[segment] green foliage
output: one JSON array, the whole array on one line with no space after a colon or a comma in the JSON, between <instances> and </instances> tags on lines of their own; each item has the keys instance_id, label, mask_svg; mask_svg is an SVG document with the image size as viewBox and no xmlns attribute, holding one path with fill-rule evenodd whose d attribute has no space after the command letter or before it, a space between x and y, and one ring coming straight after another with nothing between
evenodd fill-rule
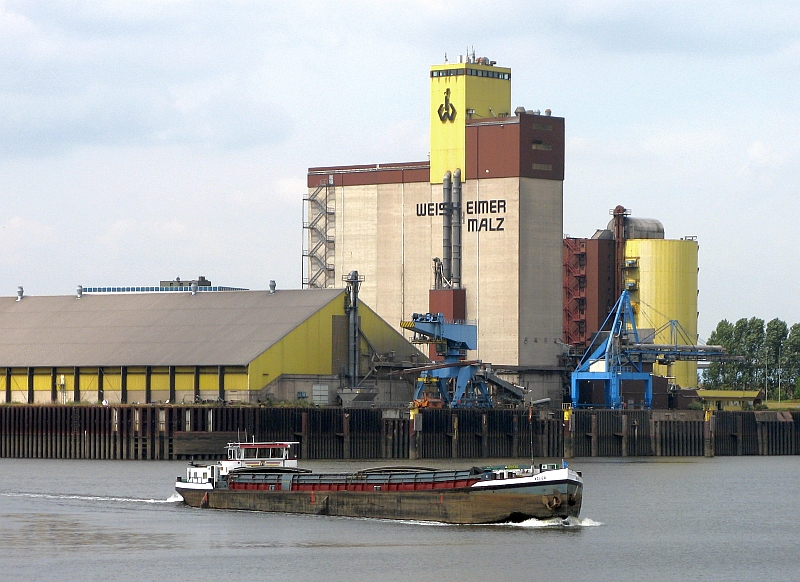
<instances>
[{"instance_id":1,"label":"green foliage","mask_svg":"<svg viewBox=\"0 0 800 582\"><path fill-rule=\"evenodd\" d=\"M696 400L689 403L688 408L690 410L704 410L705 408L704 404L700 401Z\"/></svg>"},{"instance_id":2,"label":"green foliage","mask_svg":"<svg viewBox=\"0 0 800 582\"><path fill-rule=\"evenodd\" d=\"M706 388L715 389L725 388L759 390L766 388L768 399L777 399L779 384L782 398L800 397L800 324L795 324L790 327L783 321L776 318L766 323L761 319L753 317L749 319L743 318L733 323L726 320L720 321L708 340L709 345L720 345L726 348L729 354L743 357L743 362L713 363L703 372L703 383Z\"/></svg>"}]
</instances>

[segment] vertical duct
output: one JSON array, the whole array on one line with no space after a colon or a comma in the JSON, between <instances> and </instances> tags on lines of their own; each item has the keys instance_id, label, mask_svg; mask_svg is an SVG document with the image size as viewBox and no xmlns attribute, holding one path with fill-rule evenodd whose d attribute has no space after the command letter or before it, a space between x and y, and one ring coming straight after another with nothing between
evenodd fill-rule
<instances>
[{"instance_id":1,"label":"vertical duct","mask_svg":"<svg viewBox=\"0 0 800 582\"><path fill-rule=\"evenodd\" d=\"M461 169L456 169L453 175L452 194L452 238L451 242L452 250L452 288L461 288L461 195L462 191L461 182Z\"/></svg>"},{"instance_id":2,"label":"vertical duct","mask_svg":"<svg viewBox=\"0 0 800 582\"><path fill-rule=\"evenodd\" d=\"M364 281L364 277L359 275L355 269L342 279L347 283L345 298L345 312L348 317L348 375L350 382L350 387L357 386L360 373L360 331L358 311L358 295L361 283Z\"/></svg>"},{"instance_id":3,"label":"vertical duct","mask_svg":"<svg viewBox=\"0 0 800 582\"><path fill-rule=\"evenodd\" d=\"M617 205L612 212L613 216L615 248L615 267L614 271L616 280L615 284L616 297L620 296L625 287L624 265L625 243L625 233L624 229L625 223L625 217L631 213L621 205Z\"/></svg>"},{"instance_id":4,"label":"vertical duct","mask_svg":"<svg viewBox=\"0 0 800 582\"><path fill-rule=\"evenodd\" d=\"M451 241L452 191L451 172L447 171L444 176L443 181L443 262L442 266L444 283L444 287L449 287L452 276L452 250Z\"/></svg>"}]
</instances>

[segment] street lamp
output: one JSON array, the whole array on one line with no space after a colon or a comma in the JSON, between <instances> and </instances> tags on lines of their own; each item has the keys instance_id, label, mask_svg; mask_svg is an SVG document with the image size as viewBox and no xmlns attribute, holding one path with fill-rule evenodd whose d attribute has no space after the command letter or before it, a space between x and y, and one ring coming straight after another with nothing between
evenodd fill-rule
<instances>
[{"instance_id":1,"label":"street lamp","mask_svg":"<svg viewBox=\"0 0 800 582\"><path fill-rule=\"evenodd\" d=\"M781 355L782 349L782 343L779 347L778 368L778 401L780 404L781 398L781 380L782 368L781 361L782 353Z\"/></svg>"}]
</instances>

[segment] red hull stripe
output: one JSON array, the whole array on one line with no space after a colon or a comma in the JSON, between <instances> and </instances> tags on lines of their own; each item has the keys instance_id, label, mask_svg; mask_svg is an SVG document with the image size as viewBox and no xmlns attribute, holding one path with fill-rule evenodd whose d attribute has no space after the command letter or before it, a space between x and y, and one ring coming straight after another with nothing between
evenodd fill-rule
<instances>
[{"instance_id":1,"label":"red hull stripe","mask_svg":"<svg viewBox=\"0 0 800 582\"><path fill-rule=\"evenodd\" d=\"M384 491L411 491L468 488L479 481L478 479L438 482L380 483L336 483L292 484L291 491L317 492L324 491L353 491L358 492L379 490ZM247 483L233 481L228 484L230 490L281 491L281 483Z\"/></svg>"}]
</instances>

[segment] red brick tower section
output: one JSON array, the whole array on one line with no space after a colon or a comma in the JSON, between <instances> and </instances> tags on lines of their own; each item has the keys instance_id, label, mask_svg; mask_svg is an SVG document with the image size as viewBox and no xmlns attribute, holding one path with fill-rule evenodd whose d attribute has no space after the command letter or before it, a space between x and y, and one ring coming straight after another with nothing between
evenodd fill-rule
<instances>
[{"instance_id":1,"label":"red brick tower section","mask_svg":"<svg viewBox=\"0 0 800 582\"><path fill-rule=\"evenodd\" d=\"M564 283L564 296L563 300L564 308L564 342L570 345L581 347L586 346L586 239L581 239L565 237L563 249Z\"/></svg>"},{"instance_id":2,"label":"red brick tower section","mask_svg":"<svg viewBox=\"0 0 800 582\"><path fill-rule=\"evenodd\" d=\"M578 348L584 348L588 346L593 334L599 330L617 299L616 288L615 241L610 239L584 239L565 237L563 247L564 275L564 306L563 329L565 343Z\"/></svg>"}]
</instances>

